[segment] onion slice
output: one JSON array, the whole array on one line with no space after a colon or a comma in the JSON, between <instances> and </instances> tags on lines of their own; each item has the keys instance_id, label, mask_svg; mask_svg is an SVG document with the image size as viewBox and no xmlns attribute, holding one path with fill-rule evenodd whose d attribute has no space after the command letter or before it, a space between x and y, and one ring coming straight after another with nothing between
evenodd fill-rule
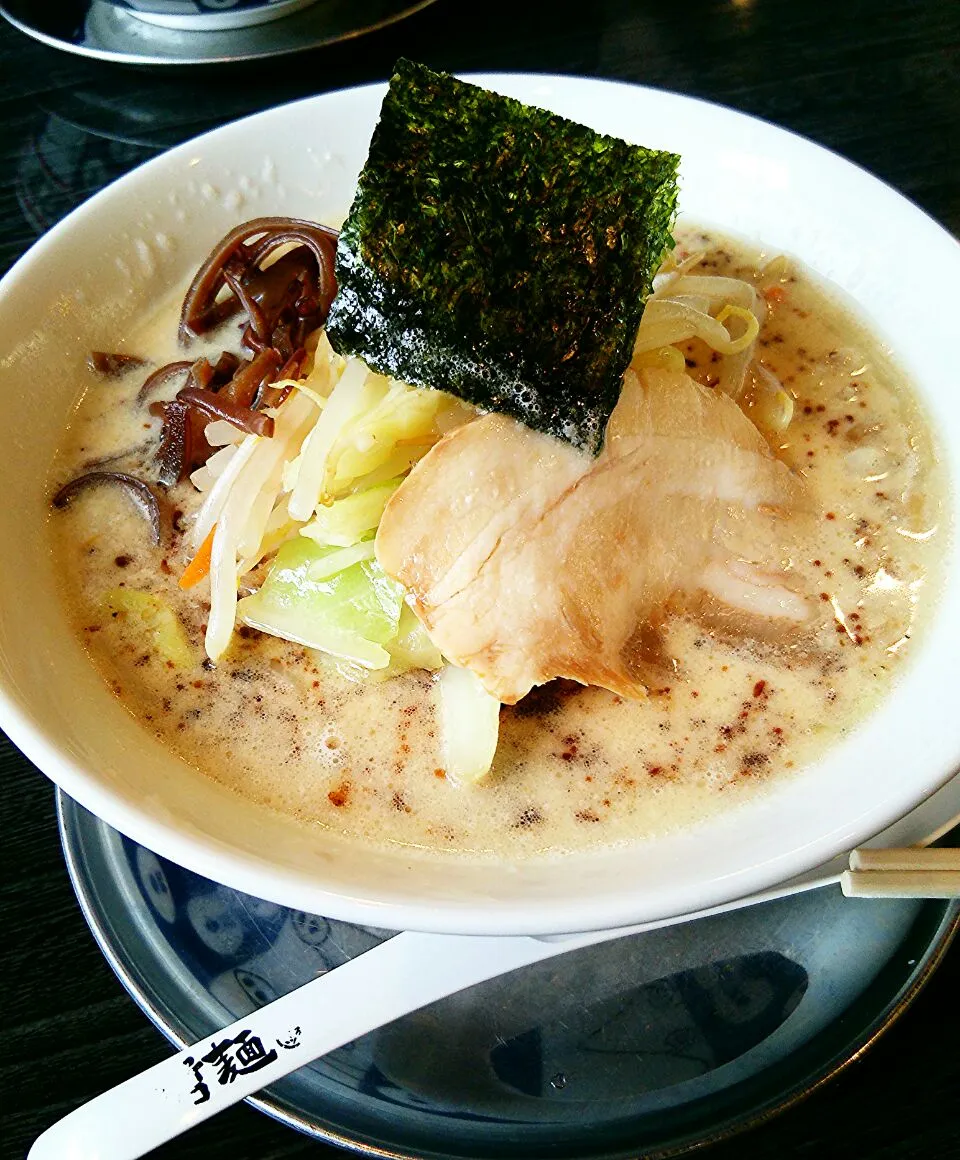
<instances>
[{"instance_id":1,"label":"onion slice","mask_svg":"<svg viewBox=\"0 0 960 1160\"><path fill-rule=\"evenodd\" d=\"M471 670L447 663L439 678L441 735L447 776L454 784L475 783L484 778L491 768L498 742L500 702L485 689L478 678Z\"/></svg>"}]
</instances>

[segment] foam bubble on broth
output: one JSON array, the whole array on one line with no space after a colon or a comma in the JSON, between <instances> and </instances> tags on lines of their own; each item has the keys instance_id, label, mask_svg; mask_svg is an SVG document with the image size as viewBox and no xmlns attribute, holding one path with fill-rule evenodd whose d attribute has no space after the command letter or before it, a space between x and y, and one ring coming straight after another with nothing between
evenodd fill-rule
<instances>
[{"instance_id":1,"label":"foam bubble on broth","mask_svg":"<svg viewBox=\"0 0 960 1160\"><path fill-rule=\"evenodd\" d=\"M869 713L890 687L936 594L943 487L928 425L902 377L883 359L878 343L791 263L761 269L761 256L711 233L682 232L680 251L709 250L698 272L746 277L765 295L769 308L756 355L793 397L793 422L772 442L779 457L804 475L824 519L806 557L791 564L820 611L813 632L786 644L745 644L725 639L721 629L686 619L672 619L666 628L667 664L643 703L627 702L604 690L555 681L501 714L501 738L491 777L476 787L455 787L443 770L433 678L419 671L377 684L356 685L340 677L330 661L304 648L244 629L216 668L202 665L207 583L183 594L175 583L190 554L181 535L165 553L155 550L121 495L93 491L50 520L74 622L95 664L129 711L198 770L262 805L373 845L398 844L444 857L519 859L643 839L696 824L762 793L778 779L793 776ZM89 382L55 471L59 481L77 474L86 461L156 439L157 423L131 405L143 376L135 373L118 383ZM192 669L171 671L126 617L104 612L103 593L117 585L154 592L176 609L196 653ZM176 297L128 338L123 347L160 363L176 356ZM692 340L683 351L690 374L708 386L717 380L712 352ZM185 528L200 499L188 484L171 492ZM744 407L761 421L763 382L757 382Z\"/></svg>"}]
</instances>

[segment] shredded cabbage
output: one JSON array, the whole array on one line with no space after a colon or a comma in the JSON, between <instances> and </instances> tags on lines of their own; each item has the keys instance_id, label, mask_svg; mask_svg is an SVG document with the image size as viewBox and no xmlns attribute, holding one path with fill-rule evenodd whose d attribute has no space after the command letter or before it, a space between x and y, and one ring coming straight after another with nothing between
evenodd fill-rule
<instances>
[{"instance_id":1,"label":"shredded cabbage","mask_svg":"<svg viewBox=\"0 0 960 1160\"><path fill-rule=\"evenodd\" d=\"M367 560L372 560L375 556L375 542L371 539L348 547L332 550L311 565L308 571L309 578L314 581L325 580L357 563Z\"/></svg>"},{"instance_id":2,"label":"shredded cabbage","mask_svg":"<svg viewBox=\"0 0 960 1160\"><path fill-rule=\"evenodd\" d=\"M388 390L387 380L382 376L372 374L360 359L351 359L336 383L319 418L307 437L300 452L300 464L289 502L290 518L304 522L310 519L317 504L323 500L330 454L343 427L382 398Z\"/></svg>"},{"instance_id":3,"label":"shredded cabbage","mask_svg":"<svg viewBox=\"0 0 960 1160\"><path fill-rule=\"evenodd\" d=\"M321 544L346 547L357 543L377 528L387 502L400 485L402 478L396 477L388 481L347 496L326 507L321 505L317 507L314 519L300 529L300 534L310 538Z\"/></svg>"},{"instance_id":4,"label":"shredded cabbage","mask_svg":"<svg viewBox=\"0 0 960 1160\"><path fill-rule=\"evenodd\" d=\"M197 662L197 658L189 645L183 628L175 612L159 597L147 592L126 588L114 588L105 593L104 602L110 613L140 618L146 632L160 656L177 668L192 668Z\"/></svg>"},{"instance_id":5,"label":"shredded cabbage","mask_svg":"<svg viewBox=\"0 0 960 1160\"><path fill-rule=\"evenodd\" d=\"M371 670L350 662L338 660L334 661L334 668L340 676L357 683L378 682L389 679L414 669L433 671L441 669L444 663L441 653L433 643L416 615L407 605L401 612L396 638L384 645L390 655L390 663L383 669Z\"/></svg>"},{"instance_id":6,"label":"shredded cabbage","mask_svg":"<svg viewBox=\"0 0 960 1160\"><path fill-rule=\"evenodd\" d=\"M403 605L403 588L387 576L373 558L353 563L323 578L316 578L311 571L326 558L346 550L326 549L303 537L296 537L281 547L260 590L237 603L237 615L244 624L353 662L369 669L384 669L390 662L390 653L383 646L396 639Z\"/></svg>"},{"instance_id":7,"label":"shredded cabbage","mask_svg":"<svg viewBox=\"0 0 960 1160\"><path fill-rule=\"evenodd\" d=\"M397 636L388 646L391 653L392 663L399 672L415 668L434 670L442 668L444 662L439 650L430 638L422 624L412 609L405 605L401 612Z\"/></svg>"},{"instance_id":8,"label":"shredded cabbage","mask_svg":"<svg viewBox=\"0 0 960 1160\"><path fill-rule=\"evenodd\" d=\"M241 559L237 569L238 577L243 577L264 559L276 552L281 545L297 534L299 525L289 519L286 502L276 502L264 528L257 551Z\"/></svg>"},{"instance_id":9,"label":"shredded cabbage","mask_svg":"<svg viewBox=\"0 0 960 1160\"><path fill-rule=\"evenodd\" d=\"M440 437L434 429L434 419L445 397L440 391L413 388L394 381L386 395L377 405L354 421L341 435L332 453L328 489L330 493L337 494L357 480L382 467L398 447L418 449L418 459Z\"/></svg>"}]
</instances>

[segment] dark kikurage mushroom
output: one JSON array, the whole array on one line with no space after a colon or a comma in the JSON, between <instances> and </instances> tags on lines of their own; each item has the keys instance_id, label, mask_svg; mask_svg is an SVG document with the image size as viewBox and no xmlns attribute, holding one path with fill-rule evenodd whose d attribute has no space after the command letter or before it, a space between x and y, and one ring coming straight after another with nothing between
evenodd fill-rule
<instances>
[{"instance_id":1,"label":"dark kikurage mushroom","mask_svg":"<svg viewBox=\"0 0 960 1160\"><path fill-rule=\"evenodd\" d=\"M337 231L313 222L287 217L262 217L239 225L221 240L198 271L186 294L182 309L179 332L182 344L208 331L246 306L249 326L261 343L266 343L272 315L278 316L286 304L292 306L308 297L315 306L315 315L325 317L336 290L334 267ZM264 270L263 263L279 248L288 245L295 247ZM234 286L229 297L220 298L221 291ZM288 304L297 283L299 291Z\"/></svg>"},{"instance_id":2,"label":"dark kikurage mushroom","mask_svg":"<svg viewBox=\"0 0 960 1160\"><path fill-rule=\"evenodd\" d=\"M114 352L108 352L93 350L88 357L88 364L92 370L106 377L115 378L121 377L129 371L146 365L145 360L137 356Z\"/></svg>"},{"instance_id":3,"label":"dark kikurage mushroom","mask_svg":"<svg viewBox=\"0 0 960 1160\"><path fill-rule=\"evenodd\" d=\"M66 507L77 495L89 488L108 485L121 488L134 503L150 524L152 541L156 544L160 544L163 530L163 515L160 499L146 482L126 473L109 471L92 471L77 477L60 488L52 498L52 507L60 509Z\"/></svg>"},{"instance_id":4,"label":"dark kikurage mushroom","mask_svg":"<svg viewBox=\"0 0 960 1160\"><path fill-rule=\"evenodd\" d=\"M283 404L290 388L272 388L273 381L299 376L306 358L306 337L323 324L336 290L334 267L337 230L298 218L263 217L239 225L218 243L196 274L185 297L179 324L179 339L185 345L236 315L241 315L240 345L252 355L247 360L225 351L213 364L206 358L173 361L150 375L138 392L140 405L177 375L186 377L174 400L152 403L149 411L163 418L163 433L157 454L159 481L166 487L183 480L213 452L203 433L210 420L224 419L243 431L266 437L273 436L273 419L263 411Z\"/></svg>"}]
</instances>

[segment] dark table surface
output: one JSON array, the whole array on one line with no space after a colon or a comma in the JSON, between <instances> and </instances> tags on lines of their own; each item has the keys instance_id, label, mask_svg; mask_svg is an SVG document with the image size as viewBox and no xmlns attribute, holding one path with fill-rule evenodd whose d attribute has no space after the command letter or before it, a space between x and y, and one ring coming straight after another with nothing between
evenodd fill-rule
<instances>
[{"instance_id":1,"label":"dark table surface","mask_svg":"<svg viewBox=\"0 0 960 1160\"><path fill-rule=\"evenodd\" d=\"M0 272L69 210L135 164L216 124L290 99L385 77L396 57L403 54L452 71L519 70L616 78L698 95L771 120L833 148L893 184L956 234L960 231L957 147L960 136L960 5L942 0L580 0L489 0L477 5L442 0L389 30L286 60L223 68L132 69L78 59L38 45L0 21ZM168 1046L126 995L98 952L75 904L60 856L50 784L1 738L3 880L0 945L4 1027L0 1047L3 1157L21 1157L36 1134L73 1107L168 1054ZM711 1160L789 1155L857 1158L960 1157L960 948L955 948L913 1007L857 1064L798 1106L742 1137L710 1148ZM156 1156L231 1160L322 1155L331 1151L240 1106L156 1152ZM925 260L891 245L890 262Z\"/></svg>"}]
</instances>

